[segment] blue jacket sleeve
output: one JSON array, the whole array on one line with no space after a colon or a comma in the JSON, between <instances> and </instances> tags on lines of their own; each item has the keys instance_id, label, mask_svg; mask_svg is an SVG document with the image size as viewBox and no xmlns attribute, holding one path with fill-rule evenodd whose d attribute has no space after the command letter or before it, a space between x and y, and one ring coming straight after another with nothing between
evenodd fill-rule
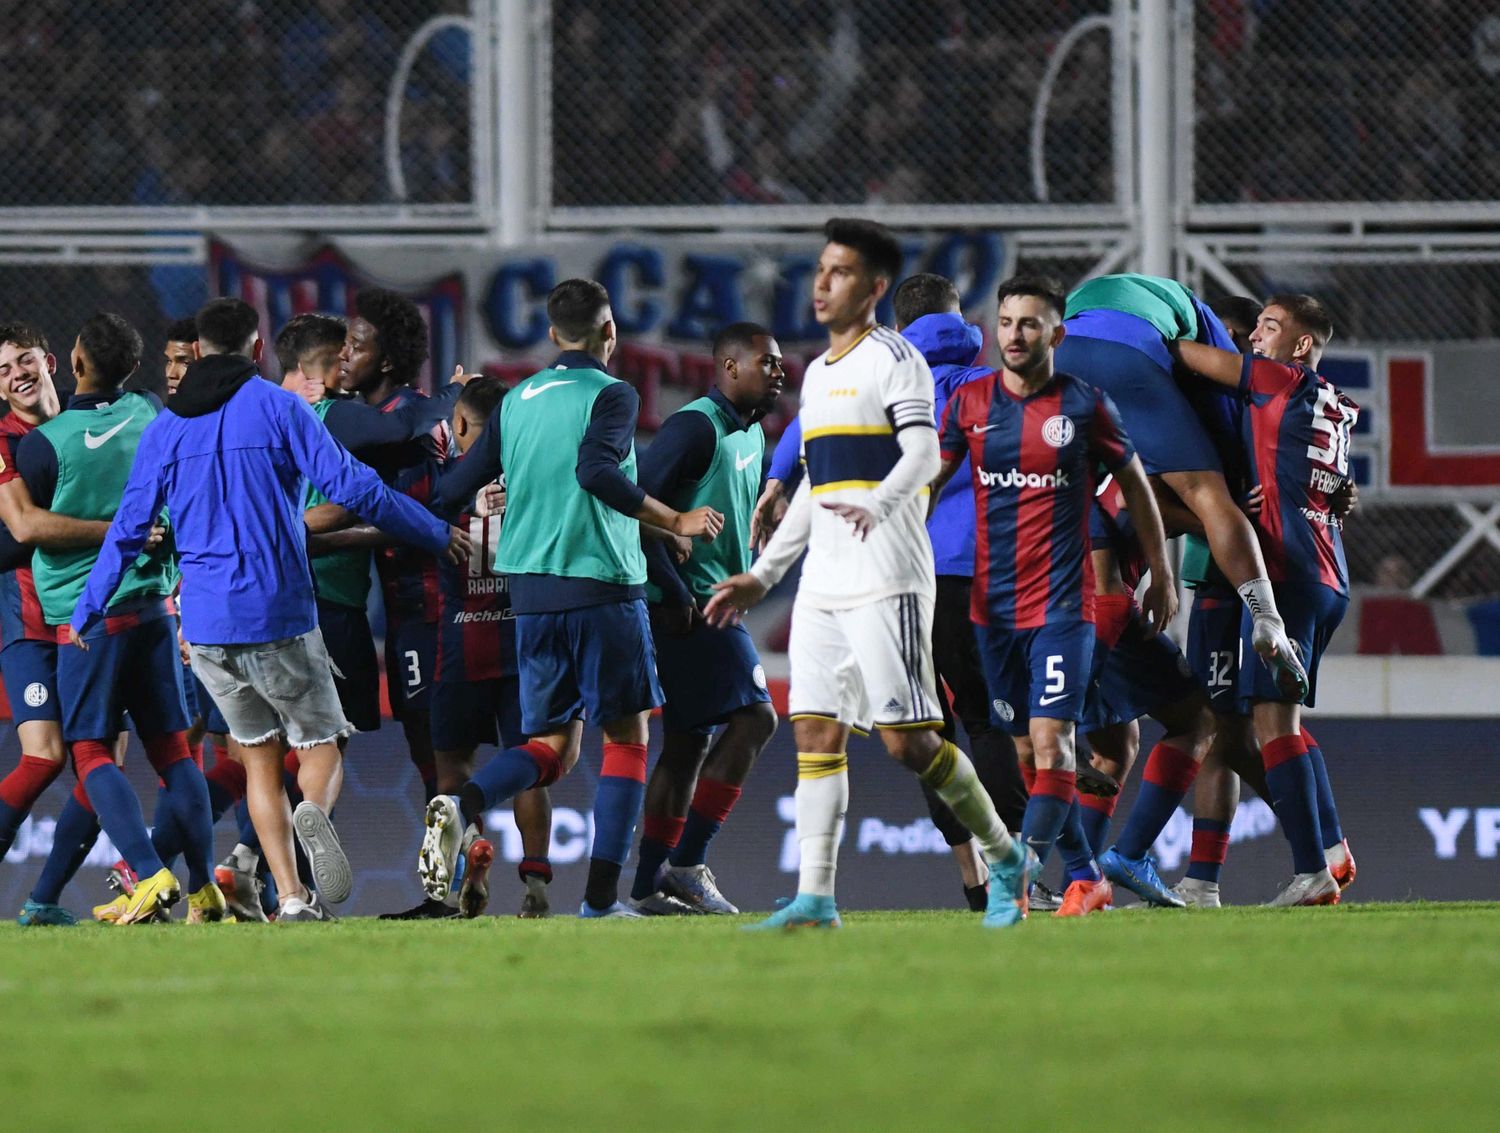
<instances>
[{"instance_id":1,"label":"blue jacket sleeve","mask_svg":"<svg viewBox=\"0 0 1500 1133\"><path fill-rule=\"evenodd\" d=\"M716 446L716 432L706 416L695 411L670 415L651 444L640 457L638 467L639 484L644 492L664 502L670 501L682 485L701 479L711 465ZM667 543L661 539L643 538L648 579L662 591L665 604L683 606L693 604L692 593L678 574Z\"/></svg>"},{"instance_id":2,"label":"blue jacket sleeve","mask_svg":"<svg viewBox=\"0 0 1500 1133\"><path fill-rule=\"evenodd\" d=\"M384 412L360 401L338 401L329 407L323 422L336 440L352 453L379 446L404 443L426 433L439 422L450 417L463 387L456 383L451 383L432 397L410 399L408 403L390 412Z\"/></svg>"},{"instance_id":3,"label":"blue jacket sleeve","mask_svg":"<svg viewBox=\"0 0 1500 1133\"><path fill-rule=\"evenodd\" d=\"M155 430L149 424L141 438L121 500L74 611L71 624L81 637L86 636L103 616L125 573L140 553L163 506L164 488L160 455L155 450Z\"/></svg>"},{"instance_id":4,"label":"blue jacket sleeve","mask_svg":"<svg viewBox=\"0 0 1500 1133\"><path fill-rule=\"evenodd\" d=\"M463 511L467 504L482 487L497 480L501 473L499 409L492 414L479 438L463 457L446 465L434 477L429 506L440 515L451 517Z\"/></svg>"},{"instance_id":5,"label":"blue jacket sleeve","mask_svg":"<svg viewBox=\"0 0 1500 1133\"><path fill-rule=\"evenodd\" d=\"M767 478L779 480L786 484L798 474L801 456L801 424L800 415L792 420L783 433L774 451ZM790 487L786 492L790 496Z\"/></svg>"},{"instance_id":6,"label":"blue jacket sleeve","mask_svg":"<svg viewBox=\"0 0 1500 1133\"><path fill-rule=\"evenodd\" d=\"M589 424L580 445L574 473L580 486L607 506L628 516L635 516L647 493L620 470L620 466L628 457L634 442L639 400L633 388L623 382L616 382L602 390L595 400Z\"/></svg>"},{"instance_id":7,"label":"blue jacket sleeve","mask_svg":"<svg viewBox=\"0 0 1500 1133\"><path fill-rule=\"evenodd\" d=\"M328 432L307 405L299 399L287 399L282 418L289 446L298 468L324 495L401 541L440 554L446 550L449 538L447 526L418 503L389 489L371 469L355 460Z\"/></svg>"}]
</instances>

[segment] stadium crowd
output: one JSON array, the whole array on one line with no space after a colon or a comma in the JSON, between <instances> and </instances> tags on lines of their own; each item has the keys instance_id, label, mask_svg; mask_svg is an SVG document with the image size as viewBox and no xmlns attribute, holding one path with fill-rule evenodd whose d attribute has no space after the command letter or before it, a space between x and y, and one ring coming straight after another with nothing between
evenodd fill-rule
<instances>
[{"instance_id":1,"label":"stadium crowd","mask_svg":"<svg viewBox=\"0 0 1500 1133\"><path fill-rule=\"evenodd\" d=\"M1075 917L1108 908L1119 885L1154 905L1215 907L1240 780L1272 804L1291 848L1294 874L1273 905L1332 905L1356 874L1320 749L1299 716L1315 695L1319 661L1349 602L1340 527L1354 503L1347 448L1359 408L1315 371L1333 325L1318 299L1297 293L1207 305L1175 281L1131 274L1091 280L1069 294L1047 277L1015 276L999 286L998 367L982 359L983 333L963 319L954 282L928 273L903 279L897 238L871 221L828 222L812 297L829 349L807 366L800 415L769 463L761 421L784 389L781 347L763 326L734 322L713 338L714 387L670 416L645 453L635 453L636 391L606 372L618 341L608 293L590 279L558 283L546 303L555 360L512 388L461 372L431 398L414 389L429 333L413 302L377 287L356 293L349 318L300 313L276 333L280 384L262 378L258 312L238 298L215 299L165 335L166 398L129 388L145 346L128 319L102 312L84 321L67 353L75 390L62 406L49 342L24 320L0 326L1 667L24 754L0 783L0 855L35 802L71 763L75 781L21 924L73 924L61 895L102 830L123 854L95 918L122 926L164 919L186 892L189 920L324 921L351 892L353 872L333 824L346 746L379 723L379 667L367 614L372 562L380 580L390 701L426 790L420 904L392 919L475 917L487 908L494 852L482 816L511 799L524 842L522 917L549 915L549 788L580 760L585 719L604 733L583 918L734 913L707 860L778 720L744 614L805 554L793 615L789 712L797 749L798 894L762 927L838 926L834 882L849 787L848 736L870 730L916 776L986 927L1013 926L1035 908ZM1149 849L1188 791L1196 792L1192 865L1176 887L1160 878ZM1167 535L1186 534L1193 615L1186 654L1162 634L1179 601ZM151 826L119 766L127 727L138 735L160 783ZM1138 802L1112 838L1113 800L1140 752L1139 719L1150 716L1166 731L1146 757ZM213 824L232 815L236 847L215 866ZM1054 892L1040 878L1054 845L1065 871ZM664 728L653 768L647 717L660 706ZM896 330L874 321L886 293L894 293Z\"/></svg>"}]
</instances>

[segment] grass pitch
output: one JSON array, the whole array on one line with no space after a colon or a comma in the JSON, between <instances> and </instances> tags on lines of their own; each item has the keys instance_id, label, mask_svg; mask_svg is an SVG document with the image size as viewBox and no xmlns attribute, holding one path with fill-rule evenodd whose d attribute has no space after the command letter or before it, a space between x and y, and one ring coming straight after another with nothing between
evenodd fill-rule
<instances>
[{"instance_id":1,"label":"grass pitch","mask_svg":"<svg viewBox=\"0 0 1500 1133\"><path fill-rule=\"evenodd\" d=\"M388 924L360 919L332 925L38 929L0 928L0 1111L5 1129L503 1129L728 1128L1219 1130L1493 1128L1500 1047L1500 905L1349 906L1328 910L1123 911L1068 923L1041 916L1009 932L986 933L962 913L854 913L840 933L749 934L717 918L583 924L574 919Z\"/></svg>"}]
</instances>

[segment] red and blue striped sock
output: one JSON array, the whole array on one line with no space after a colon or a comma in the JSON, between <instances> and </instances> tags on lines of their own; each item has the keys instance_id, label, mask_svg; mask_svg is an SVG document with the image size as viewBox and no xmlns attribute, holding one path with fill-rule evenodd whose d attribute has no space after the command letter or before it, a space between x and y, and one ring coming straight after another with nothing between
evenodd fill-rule
<instances>
[{"instance_id":1,"label":"red and blue striped sock","mask_svg":"<svg viewBox=\"0 0 1500 1133\"><path fill-rule=\"evenodd\" d=\"M76 771L102 827L123 857L141 879L148 878L162 870L164 866L151 843L138 799L121 770L115 765L110 747L100 740L76 741L72 746Z\"/></svg>"},{"instance_id":2,"label":"red and blue striped sock","mask_svg":"<svg viewBox=\"0 0 1500 1133\"><path fill-rule=\"evenodd\" d=\"M204 775L209 789L211 812L216 821L246 795L246 775L243 765L226 756L218 760Z\"/></svg>"},{"instance_id":3,"label":"red and blue striped sock","mask_svg":"<svg viewBox=\"0 0 1500 1133\"><path fill-rule=\"evenodd\" d=\"M1076 772L1037 768L1022 823L1022 837L1043 863L1063 829L1076 792Z\"/></svg>"},{"instance_id":4,"label":"red and blue striped sock","mask_svg":"<svg viewBox=\"0 0 1500 1133\"><path fill-rule=\"evenodd\" d=\"M628 857L637 818L644 800L647 762L647 746L642 744L604 742L603 761L594 804L594 834L589 873L585 890L585 902L595 909L608 909L618 898L618 881L621 868Z\"/></svg>"},{"instance_id":5,"label":"red and blue striped sock","mask_svg":"<svg viewBox=\"0 0 1500 1133\"><path fill-rule=\"evenodd\" d=\"M9 850L19 829L36 801L61 772L62 764L44 758L23 754L14 770L0 782L0 858L4 857Z\"/></svg>"},{"instance_id":6,"label":"red and blue striped sock","mask_svg":"<svg viewBox=\"0 0 1500 1133\"><path fill-rule=\"evenodd\" d=\"M631 894L633 899L640 900L655 892L657 888L655 878L659 869L679 842L685 825L685 820L676 816L648 815L642 820L642 836L638 853L638 865Z\"/></svg>"},{"instance_id":7,"label":"red and blue striped sock","mask_svg":"<svg viewBox=\"0 0 1500 1133\"><path fill-rule=\"evenodd\" d=\"M1307 750L1314 774L1320 831L1325 848L1339 845L1344 837L1323 755L1317 742L1307 728L1302 728L1300 733Z\"/></svg>"},{"instance_id":8,"label":"red and blue striped sock","mask_svg":"<svg viewBox=\"0 0 1500 1133\"><path fill-rule=\"evenodd\" d=\"M1218 883L1229 845L1229 823L1211 819L1195 818L1193 824L1190 864L1186 876L1196 880Z\"/></svg>"},{"instance_id":9,"label":"red and blue striped sock","mask_svg":"<svg viewBox=\"0 0 1500 1133\"><path fill-rule=\"evenodd\" d=\"M531 787L550 784L560 777L561 765L557 754L546 744L539 740L530 740L526 744L500 752L465 784L459 795L461 811L466 823L472 823L487 810Z\"/></svg>"},{"instance_id":10,"label":"red and blue striped sock","mask_svg":"<svg viewBox=\"0 0 1500 1133\"><path fill-rule=\"evenodd\" d=\"M1300 874L1317 872L1326 868L1318 817L1316 780L1311 760L1301 735L1292 733L1262 744L1261 751L1273 808L1292 849L1295 871Z\"/></svg>"},{"instance_id":11,"label":"red and blue striped sock","mask_svg":"<svg viewBox=\"0 0 1500 1133\"><path fill-rule=\"evenodd\" d=\"M207 784L203 773L194 761L184 732L173 732L145 738L144 743L148 759L161 778L171 810L181 829L182 848L187 869L189 890L195 892L213 881L213 822Z\"/></svg>"},{"instance_id":12,"label":"red and blue striped sock","mask_svg":"<svg viewBox=\"0 0 1500 1133\"><path fill-rule=\"evenodd\" d=\"M100 825L81 783L77 783L63 807L54 827L52 848L29 899L44 904L57 904L65 887L83 863L99 836Z\"/></svg>"},{"instance_id":13,"label":"red and blue striped sock","mask_svg":"<svg viewBox=\"0 0 1500 1133\"><path fill-rule=\"evenodd\" d=\"M742 794L741 786L699 776L682 836L671 856L673 866L694 866L705 863L709 844L719 831Z\"/></svg>"},{"instance_id":14,"label":"red and blue striped sock","mask_svg":"<svg viewBox=\"0 0 1500 1133\"><path fill-rule=\"evenodd\" d=\"M1096 857L1106 849L1109 825L1118 800L1118 794L1107 798L1094 795L1080 794L1078 798L1083 832L1093 853Z\"/></svg>"},{"instance_id":15,"label":"red and blue striped sock","mask_svg":"<svg viewBox=\"0 0 1500 1133\"><path fill-rule=\"evenodd\" d=\"M1116 843L1115 849L1126 858L1139 859L1145 855L1165 827L1194 781L1200 766L1188 754L1164 743L1158 743L1150 752L1143 775L1141 788L1125 827Z\"/></svg>"}]
</instances>

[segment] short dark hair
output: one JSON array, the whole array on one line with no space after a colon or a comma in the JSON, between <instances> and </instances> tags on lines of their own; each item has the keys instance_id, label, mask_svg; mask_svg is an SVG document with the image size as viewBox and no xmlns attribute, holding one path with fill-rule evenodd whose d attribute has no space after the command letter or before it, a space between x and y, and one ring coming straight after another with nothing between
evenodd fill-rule
<instances>
[{"instance_id":1,"label":"short dark hair","mask_svg":"<svg viewBox=\"0 0 1500 1133\"><path fill-rule=\"evenodd\" d=\"M21 349L40 349L44 354L49 352L47 340L40 329L23 321L0 323L0 344L11 343Z\"/></svg>"},{"instance_id":2,"label":"short dark hair","mask_svg":"<svg viewBox=\"0 0 1500 1133\"><path fill-rule=\"evenodd\" d=\"M1002 281L997 291L997 303L1002 304L1011 296L1029 296L1043 299L1054 309L1060 320L1066 318L1066 292L1060 281L1054 277L1042 275L1017 275Z\"/></svg>"},{"instance_id":3,"label":"short dark hair","mask_svg":"<svg viewBox=\"0 0 1500 1133\"><path fill-rule=\"evenodd\" d=\"M897 326L904 327L927 315L951 312L958 308L960 300L956 285L948 278L935 273L919 273L902 281L894 292L893 303Z\"/></svg>"},{"instance_id":4,"label":"short dark hair","mask_svg":"<svg viewBox=\"0 0 1500 1133\"><path fill-rule=\"evenodd\" d=\"M549 321L561 339L568 342L585 342L592 338L602 325L602 314L611 306L607 290L598 281L582 278L573 278L562 281L553 288L548 297L547 310Z\"/></svg>"},{"instance_id":5,"label":"short dark hair","mask_svg":"<svg viewBox=\"0 0 1500 1133\"><path fill-rule=\"evenodd\" d=\"M165 341L191 343L196 341L198 337L197 325L195 317L184 317L172 321L167 327Z\"/></svg>"},{"instance_id":6,"label":"short dark hair","mask_svg":"<svg viewBox=\"0 0 1500 1133\"><path fill-rule=\"evenodd\" d=\"M864 264L874 275L894 281L901 272L903 257L899 242L893 233L884 225L863 218L832 218L825 223L824 236L827 241L852 248L859 254Z\"/></svg>"},{"instance_id":7,"label":"short dark hair","mask_svg":"<svg viewBox=\"0 0 1500 1133\"><path fill-rule=\"evenodd\" d=\"M297 369L302 359L315 350L333 347L342 348L346 334L345 320L335 316L317 313L303 313L291 318L276 336L274 347L279 364L284 374Z\"/></svg>"},{"instance_id":8,"label":"short dark hair","mask_svg":"<svg viewBox=\"0 0 1500 1133\"><path fill-rule=\"evenodd\" d=\"M1267 297L1265 306L1278 306L1285 310L1299 326L1311 335L1319 348L1326 346L1333 336L1334 328L1331 316L1322 302L1312 295L1303 293L1278 293Z\"/></svg>"},{"instance_id":9,"label":"short dark hair","mask_svg":"<svg viewBox=\"0 0 1500 1133\"><path fill-rule=\"evenodd\" d=\"M721 361L733 353L751 348L756 337L773 337L772 332L761 324L747 321L741 321L724 326L715 336L712 345L712 354L716 362Z\"/></svg>"},{"instance_id":10,"label":"short dark hair","mask_svg":"<svg viewBox=\"0 0 1500 1133\"><path fill-rule=\"evenodd\" d=\"M374 327L383 360L390 361L392 377L400 384L411 384L429 356L429 332L420 310L414 302L395 291L379 288L367 288L358 292L355 299L356 314Z\"/></svg>"},{"instance_id":11,"label":"short dark hair","mask_svg":"<svg viewBox=\"0 0 1500 1133\"><path fill-rule=\"evenodd\" d=\"M1243 296L1225 296L1208 303L1209 309L1223 321L1251 328L1255 326L1263 305L1255 299Z\"/></svg>"},{"instance_id":12,"label":"short dark hair","mask_svg":"<svg viewBox=\"0 0 1500 1133\"><path fill-rule=\"evenodd\" d=\"M457 406L471 420L482 423L489 419L501 402L506 392L506 387L500 379L489 375L481 375L468 381L458 399Z\"/></svg>"},{"instance_id":13,"label":"short dark hair","mask_svg":"<svg viewBox=\"0 0 1500 1133\"><path fill-rule=\"evenodd\" d=\"M210 351L246 355L259 328L259 315L254 307L239 298L222 297L208 301L198 312L195 319L196 340Z\"/></svg>"},{"instance_id":14,"label":"short dark hair","mask_svg":"<svg viewBox=\"0 0 1500 1133\"><path fill-rule=\"evenodd\" d=\"M118 388L138 366L143 352L143 341L136 329L120 315L108 312L99 312L90 317L79 330L78 338L102 386L108 388Z\"/></svg>"}]
</instances>

